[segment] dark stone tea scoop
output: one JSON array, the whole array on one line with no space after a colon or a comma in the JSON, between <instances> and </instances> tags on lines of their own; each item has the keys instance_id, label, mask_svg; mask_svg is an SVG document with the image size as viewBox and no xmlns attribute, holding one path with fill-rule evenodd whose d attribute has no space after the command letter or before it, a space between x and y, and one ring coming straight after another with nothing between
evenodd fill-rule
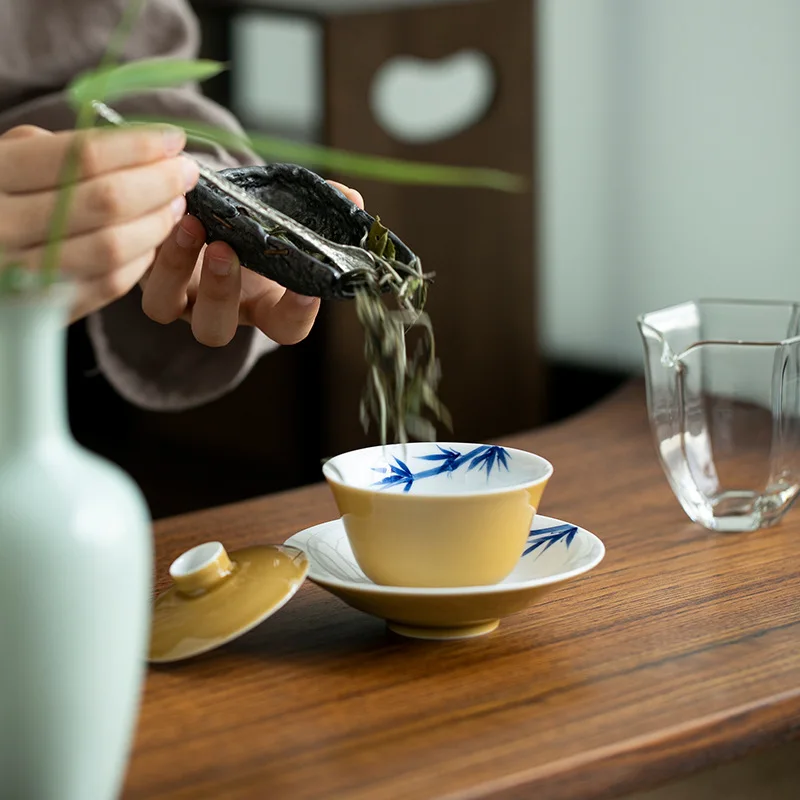
<instances>
[{"instance_id":1,"label":"dark stone tea scoop","mask_svg":"<svg viewBox=\"0 0 800 800\"><path fill-rule=\"evenodd\" d=\"M236 251L242 265L299 294L324 298L350 299L360 282L361 269L347 269L319 251L308 239L304 241L294 233L259 217L230 194L201 175L198 184L187 196L187 212L199 218L205 227L208 241L224 241ZM278 164L227 169L216 174L237 186L255 200L279 212L332 243L360 248L375 221L373 217L353 203L316 173L297 165ZM394 245L396 260L410 265L415 259L413 252L395 235L387 234Z\"/></svg>"},{"instance_id":2,"label":"dark stone tea scoop","mask_svg":"<svg viewBox=\"0 0 800 800\"><path fill-rule=\"evenodd\" d=\"M300 294L325 298L352 298L358 286L380 280L385 291L390 287L384 278L392 278L392 265L385 260L389 253L395 267L403 265L419 270L419 260L394 234L377 224L375 219L350 201L318 175L300 166L285 164L236 168L215 172L195 158L201 176L195 188L187 194L187 210L204 224L208 241L223 240L236 251L242 265ZM120 114L101 101L92 101L93 110L111 125L121 126L127 124ZM371 232L379 238L373 244L380 246L369 250L364 247ZM380 262L376 251L383 256Z\"/></svg>"}]
</instances>

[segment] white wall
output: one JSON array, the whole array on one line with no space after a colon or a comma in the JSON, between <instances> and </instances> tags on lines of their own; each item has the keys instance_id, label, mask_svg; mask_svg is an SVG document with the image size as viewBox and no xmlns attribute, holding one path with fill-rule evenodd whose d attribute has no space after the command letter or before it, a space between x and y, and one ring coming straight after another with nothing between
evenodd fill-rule
<instances>
[{"instance_id":1,"label":"white wall","mask_svg":"<svg viewBox=\"0 0 800 800\"><path fill-rule=\"evenodd\" d=\"M569 359L639 367L641 350L634 321L637 313L699 296L723 296L800 299L800 1L790 0L544 0L541 28L544 198L544 336L548 352Z\"/></svg>"},{"instance_id":2,"label":"white wall","mask_svg":"<svg viewBox=\"0 0 800 800\"><path fill-rule=\"evenodd\" d=\"M800 297L800 0L540 0L540 54L542 209L543 340L549 354L574 361L638 368L642 352L634 320L638 313L699 296ZM237 74L248 77L239 87L240 109L304 138L313 138L319 122L319 91L313 71L318 35L308 23L246 16L239 25Z\"/></svg>"}]
</instances>

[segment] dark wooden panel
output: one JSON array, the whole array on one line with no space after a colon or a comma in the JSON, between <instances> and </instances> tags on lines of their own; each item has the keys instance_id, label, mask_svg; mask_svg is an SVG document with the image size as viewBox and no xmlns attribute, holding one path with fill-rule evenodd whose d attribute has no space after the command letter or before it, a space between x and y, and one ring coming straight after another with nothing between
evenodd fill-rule
<instances>
[{"instance_id":1,"label":"dark wooden panel","mask_svg":"<svg viewBox=\"0 0 800 800\"><path fill-rule=\"evenodd\" d=\"M335 146L364 152L445 163L495 167L534 176L533 6L529 0L489 0L471 3L332 17L326 22L327 140ZM367 206L419 254L426 269L438 273L429 304L443 367L443 398L453 412L456 438L479 441L539 423L544 400L542 367L537 338L537 282L534 261L534 190L516 196L485 190L408 187L347 179L363 192ZM468 130L436 143L413 145L398 142L381 128L369 109L370 84L378 67L397 54L435 60L467 48L478 48L493 60L498 90L489 114ZM365 376L362 334L351 304L330 304L326 310L326 388L327 449L331 453L376 440L374 431L365 439L358 422L357 407Z\"/></svg>"},{"instance_id":2,"label":"dark wooden panel","mask_svg":"<svg viewBox=\"0 0 800 800\"><path fill-rule=\"evenodd\" d=\"M231 63L235 55L232 51L232 27L235 11L224 6L192 2L197 17L200 30L200 57L219 61L230 64L232 69L227 70L201 83L201 91L211 99L226 108L230 108L232 100L232 71L236 65Z\"/></svg>"}]
</instances>

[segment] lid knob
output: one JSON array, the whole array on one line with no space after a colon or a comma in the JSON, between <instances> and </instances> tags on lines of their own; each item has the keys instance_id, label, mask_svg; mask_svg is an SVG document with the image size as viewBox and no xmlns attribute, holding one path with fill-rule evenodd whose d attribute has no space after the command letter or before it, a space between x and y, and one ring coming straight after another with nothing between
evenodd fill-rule
<instances>
[{"instance_id":1,"label":"lid knob","mask_svg":"<svg viewBox=\"0 0 800 800\"><path fill-rule=\"evenodd\" d=\"M206 542L187 551L174 560L170 567L169 572L178 590L183 594L192 595L204 592L218 584L231 574L234 568L232 563L223 545L219 542Z\"/></svg>"}]
</instances>

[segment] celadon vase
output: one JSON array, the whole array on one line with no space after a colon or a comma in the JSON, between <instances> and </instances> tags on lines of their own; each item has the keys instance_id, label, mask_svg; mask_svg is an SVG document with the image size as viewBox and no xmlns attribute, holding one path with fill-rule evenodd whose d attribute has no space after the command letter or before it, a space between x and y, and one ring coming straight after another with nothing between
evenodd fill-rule
<instances>
[{"instance_id":1,"label":"celadon vase","mask_svg":"<svg viewBox=\"0 0 800 800\"><path fill-rule=\"evenodd\" d=\"M0 796L6 800L111 800L121 793L137 721L149 641L152 571L152 536L149 510L137 485L115 465L82 448L72 437L68 424L66 394L66 338L71 286L57 283L46 289L0 296Z\"/></svg>"}]
</instances>

